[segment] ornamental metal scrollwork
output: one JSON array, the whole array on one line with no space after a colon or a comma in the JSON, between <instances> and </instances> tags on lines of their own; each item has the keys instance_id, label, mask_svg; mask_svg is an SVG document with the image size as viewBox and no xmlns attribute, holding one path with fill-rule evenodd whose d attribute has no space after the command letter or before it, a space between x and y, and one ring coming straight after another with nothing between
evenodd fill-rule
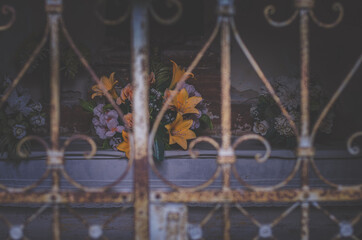
<instances>
[{"instance_id":1,"label":"ornamental metal scrollwork","mask_svg":"<svg viewBox=\"0 0 362 240\"><path fill-rule=\"evenodd\" d=\"M332 9L337 12L338 12L338 16L336 20L334 22L330 23L324 23L319 20L318 19L315 15L313 10L310 11L310 16L315 23L316 24L320 27L327 28L332 28L338 25L342 20L344 15L344 11L343 6L339 3L335 3L332 5Z\"/></svg>"},{"instance_id":2,"label":"ornamental metal scrollwork","mask_svg":"<svg viewBox=\"0 0 362 240\"><path fill-rule=\"evenodd\" d=\"M4 25L0 25L0 31L3 31L9 29L14 23L16 19L16 12L14 8L10 6L6 5L5 5L1 8L1 12L3 15L7 15L10 14L11 16L10 20Z\"/></svg>"},{"instance_id":3,"label":"ornamental metal scrollwork","mask_svg":"<svg viewBox=\"0 0 362 240\"><path fill-rule=\"evenodd\" d=\"M95 13L97 17L103 24L113 26L118 25L122 23L130 16L131 10L131 3L129 3L127 8L123 14L116 19L112 20L104 18L100 12L98 10L99 6L100 7L102 0L98 0L95 5ZM130 2L129 0L128 2Z\"/></svg>"},{"instance_id":4,"label":"ornamental metal scrollwork","mask_svg":"<svg viewBox=\"0 0 362 240\"><path fill-rule=\"evenodd\" d=\"M360 132L362 131L354 133L352 136L350 136L347 142L347 148L350 154L354 155L358 155L360 152L360 147L356 145L352 145L354 140L358 137L361 137L362 136L362 132Z\"/></svg>"},{"instance_id":5,"label":"ornamental metal scrollwork","mask_svg":"<svg viewBox=\"0 0 362 240\"><path fill-rule=\"evenodd\" d=\"M234 143L233 146L234 151L238 145L246 141L252 140L256 140L260 142L264 145L265 149L265 153L263 156L259 153L255 155L255 160L259 163L263 163L269 159L271 152L271 147L268 141L263 137L259 135L255 134L248 134L238 138Z\"/></svg>"},{"instance_id":6,"label":"ornamental metal scrollwork","mask_svg":"<svg viewBox=\"0 0 362 240\"><path fill-rule=\"evenodd\" d=\"M267 20L269 24L275 27L284 27L289 25L295 20L298 15L298 11L296 9L290 18L284 21L280 22L276 21L271 18L271 16L275 14L276 10L275 6L271 5L268 5L264 10L264 15Z\"/></svg>"},{"instance_id":7,"label":"ornamental metal scrollwork","mask_svg":"<svg viewBox=\"0 0 362 240\"><path fill-rule=\"evenodd\" d=\"M178 0L166 0L166 6L169 8L175 7L176 9L176 13L172 16L168 18L161 17L155 10L152 4L152 0L149 8L150 12L154 19L158 22L165 25L170 25L174 23L179 20L179 19L182 15L183 11L183 7L180 1Z\"/></svg>"}]
</instances>

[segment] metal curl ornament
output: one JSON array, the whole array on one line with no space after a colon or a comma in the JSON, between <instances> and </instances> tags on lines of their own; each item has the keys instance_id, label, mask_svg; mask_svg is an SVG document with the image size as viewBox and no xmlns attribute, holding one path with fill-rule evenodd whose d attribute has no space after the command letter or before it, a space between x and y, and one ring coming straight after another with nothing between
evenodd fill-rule
<instances>
[{"instance_id":1,"label":"metal curl ornament","mask_svg":"<svg viewBox=\"0 0 362 240\"><path fill-rule=\"evenodd\" d=\"M151 14L155 20L161 24L168 25L170 25L174 23L181 17L183 12L183 8L181 2L178 0L166 0L166 4L168 8L172 8L172 6L175 6L177 10L175 14L171 17L170 18L166 18L160 17L154 9L152 5L153 4L151 4L149 9Z\"/></svg>"},{"instance_id":2,"label":"metal curl ornament","mask_svg":"<svg viewBox=\"0 0 362 240\"><path fill-rule=\"evenodd\" d=\"M99 193L108 191L111 188L119 184L128 174L133 164L134 160L134 153L133 151L134 147L133 138L132 134L129 134L130 148L131 146L130 157L127 166L121 175L114 181L104 186L98 187L89 187L79 183L70 176L67 172L65 168L60 168L60 172L64 178L66 180L72 185L78 189L87 192ZM66 148L72 141L77 140L84 140L88 142L91 146L91 152L89 153L85 153L85 158L88 159L92 158L96 153L97 148L95 143L93 139L91 137L84 135L74 135L65 142L61 152L65 153L64 152Z\"/></svg>"},{"instance_id":3,"label":"metal curl ornament","mask_svg":"<svg viewBox=\"0 0 362 240\"><path fill-rule=\"evenodd\" d=\"M264 156L260 156L262 155L259 153L255 155L255 160L259 163L264 163L270 157L271 151L271 147L268 141L263 137L259 135L255 134L248 134L238 138L234 143L233 146L234 151L236 147L241 143L245 141L254 140L260 141L265 147L266 148Z\"/></svg>"},{"instance_id":4,"label":"metal curl ornament","mask_svg":"<svg viewBox=\"0 0 362 240\"><path fill-rule=\"evenodd\" d=\"M5 15L11 14L11 18L8 23L7 23L4 25L0 26L0 31L3 31L9 29L14 23L16 19L16 12L14 8L10 6L6 5L4 5L1 10L1 13Z\"/></svg>"},{"instance_id":5,"label":"metal curl ornament","mask_svg":"<svg viewBox=\"0 0 362 240\"><path fill-rule=\"evenodd\" d=\"M97 149L96 143L94 141L91 137L84 135L73 135L72 137L68 138L65 142L61 151L64 152L65 152L66 146L67 148L70 144L72 142L76 140L83 140L87 142L91 147L91 152L87 153L87 152L84 153L84 157L87 159L91 159L94 155L95 156Z\"/></svg>"},{"instance_id":6,"label":"metal curl ornament","mask_svg":"<svg viewBox=\"0 0 362 240\"><path fill-rule=\"evenodd\" d=\"M269 24L275 27L284 27L289 25L295 20L298 15L298 11L296 9L290 18L284 21L280 22L276 21L271 18L271 16L275 14L276 10L276 8L272 5L268 5L264 10L264 15Z\"/></svg>"},{"instance_id":7,"label":"metal curl ornament","mask_svg":"<svg viewBox=\"0 0 362 240\"><path fill-rule=\"evenodd\" d=\"M199 137L195 139L190 143L189 148L189 152L191 157L193 158L197 158L199 156L199 152L194 150L195 145L201 142L207 142L214 146L216 150L219 150L220 146L219 145L214 139L209 137L206 137L202 136L204 137Z\"/></svg>"},{"instance_id":8,"label":"metal curl ornament","mask_svg":"<svg viewBox=\"0 0 362 240\"><path fill-rule=\"evenodd\" d=\"M36 136L30 135L32 136L27 136L21 139L18 143L16 147L16 151L18 155L22 158L25 158L29 155L25 152L23 152L22 147L25 142L34 140L40 143L45 149L47 151L49 150L49 146L48 145L45 141L45 140L38 136Z\"/></svg>"},{"instance_id":9,"label":"metal curl ornament","mask_svg":"<svg viewBox=\"0 0 362 240\"><path fill-rule=\"evenodd\" d=\"M348 138L347 145L347 149L350 154L354 155L358 155L360 152L360 147L356 145L352 146L354 140L358 137L362 136L362 131L358 132L357 132L353 134L353 135Z\"/></svg>"},{"instance_id":10,"label":"metal curl ornament","mask_svg":"<svg viewBox=\"0 0 362 240\"><path fill-rule=\"evenodd\" d=\"M118 18L114 20L106 19L100 14L98 10L97 10L100 5L101 1L102 0L98 0L96 4L95 5L95 13L97 17L103 24L113 26L118 25L122 23L130 16L131 10L131 4L129 4L124 14L122 15Z\"/></svg>"},{"instance_id":11,"label":"metal curl ornament","mask_svg":"<svg viewBox=\"0 0 362 240\"><path fill-rule=\"evenodd\" d=\"M339 12L339 14L337 18L334 22L330 23L324 23L319 20L318 19L315 15L313 10L312 10L309 12L310 16L315 23L320 27L327 28L332 28L338 25L342 20L344 15L344 11L343 6L339 3L334 3L332 7L333 10L337 12Z\"/></svg>"}]
</instances>

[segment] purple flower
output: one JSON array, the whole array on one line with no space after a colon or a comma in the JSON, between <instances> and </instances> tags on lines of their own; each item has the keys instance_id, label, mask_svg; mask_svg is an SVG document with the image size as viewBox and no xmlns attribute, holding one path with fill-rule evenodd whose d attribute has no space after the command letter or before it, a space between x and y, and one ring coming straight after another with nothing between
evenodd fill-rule
<instances>
[{"instance_id":1,"label":"purple flower","mask_svg":"<svg viewBox=\"0 0 362 240\"><path fill-rule=\"evenodd\" d=\"M93 110L94 115L95 115L99 117L104 114L104 109L103 111L104 104L100 104L96 106Z\"/></svg>"},{"instance_id":2,"label":"purple flower","mask_svg":"<svg viewBox=\"0 0 362 240\"><path fill-rule=\"evenodd\" d=\"M17 91L19 89L15 89L9 96L7 101L8 105L5 111L7 114L11 114L15 113L20 112L26 116L27 116L33 111L32 108L27 106L31 98L30 94L26 93L23 95L19 95Z\"/></svg>"},{"instance_id":3,"label":"purple flower","mask_svg":"<svg viewBox=\"0 0 362 240\"><path fill-rule=\"evenodd\" d=\"M95 128L96 132L97 135L102 139L108 139L113 137L117 132L121 133L124 129L124 126L119 125L118 118L118 114L115 110L111 110L106 112L103 110L104 104L99 104L94 109L93 114L94 112L94 117L92 120L92 122Z\"/></svg>"},{"instance_id":4,"label":"purple flower","mask_svg":"<svg viewBox=\"0 0 362 240\"><path fill-rule=\"evenodd\" d=\"M96 133L101 139L105 139L107 138L106 133L106 129L104 127L100 126L95 126Z\"/></svg>"},{"instance_id":5,"label":"purple flower","mask_svg":"<svg viewBox=\"0 0 362 240\"><path fill-rule=\"evenodd\" d=\"M44 117L40 116L41 115L38 115L31 117L30 121L33 126L39 126L39 127L44 125L45 124L45 120Z\"/></svg>"},{"instance_id":6,"label":"purple flower","mask_svg":"<svg viewBox=\"0 0 362 240\"><path fill-rule=\"evenodd\" d=\"M185 88L188 93L189 97L194 97L192 96L201 97L201 94L197 91L196 90L194 86L186 83L184 83L183 88Z\"/></svg>"},{"instance_id":7,"label":"purple flower","mask_svg":"<svg viewBox=\"0 0 362 240\"><path fill-rule=\"evenodd\" d=\"M22 139L26 134L26 129L24 125L16 124L13 128L13 135L18 139Z\"/></svg>"}]
</instances>

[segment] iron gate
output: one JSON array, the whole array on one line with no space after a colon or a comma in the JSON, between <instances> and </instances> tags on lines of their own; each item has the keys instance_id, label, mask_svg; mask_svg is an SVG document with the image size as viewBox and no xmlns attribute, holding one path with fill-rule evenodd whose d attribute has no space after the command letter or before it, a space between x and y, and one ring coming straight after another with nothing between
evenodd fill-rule
<instances>
[{"instance_id":1,"label":"iron gate","mask_svg":"<svg viewBox=\"0 0 362 240\"><path fill-rule=\"evenodd\" d=\"M38 181L24 188L12 188L0 184L0 203L36 203L44 205L22 225L13 225L2 216L0 216L8 225L10 239L27 239L23 234L23 228L37 217L47 208L52 208L52 227L53 239L61 239L59 209L61 205L90 202L95 203L113 203L132 204L134 208L134 217L135 239L150 239L150 218L155 214L166 214L167 227L162 238L169 239L187 239L187 231L191 240L201 238L202 227L212 216L216 210L223 209L223 235L225 240L230 239L230 209L234 207L251 220L260 231L254 239L273 237L272 229L285 217L299 208L301 212L301 240L309 239L310 209L315 208L327 215L330 219L339 225L340 231L334 238L348 237L352 239L358 239L353 229L362 216L362 212L357 213L351 221L341 221L318 204L322 202L362 201L362 184L346 186L331 182L322 175L315 163L314 141L317 129L331 108L361 64L362 59L361 55L321 113L315 124L311 127L309 112L309 25L314 23L323 28L333 28L343 19L343 6L336 2L332 8L339 14L334 23L322 23L314 13L314 0L294 0L295 11L288 20L280 22L271 19L275 9L272 5L265 8L264 14L268 22L275 27L284 27L299 19L301 87L301 127L298 129L290 114L283 105L273 88L240 36L235 24L233 0L218 0L216 25L209 38L186 71L192 72L216 37L220 33L221 51L221 108L222 144L209 137L200 137L190 143L190 155L197 158L197 152L192 149L196 144L203 141L210 143L219 152L216 159L217 169L211 178L199 186L188 188L178 186L163 177L154 164L152 157L153 140L162 117L171 101L177 92L173 92L162 108L153 126L149 130L148 113L148 88L147 82L149 59L148 22L149 14L161 24L170 24L178 20L182 12L182 3L178 0L167 0L178 8L176 15L168 19L161 18L148 0L133 0L129 9L116 23L120 23L131 16L132 74L134 90L134 131L130 133L131 157L127 170L113 184L100 188L85 187L73 180L64 168L64 155L66 148L75 140L85 140L91 145L92 151L85 156L90 159L96 152L96 145L90 137L81 135L72 136L61 146L59 142L60 97L59 68L59 31L63 33L67 41L121 118L123 114L75 44L68 32L62 16L62 0L45 0L45 7L47 22L43 37L31 56L1 99L0 106L5 102L49 38L50 38L51 93L50 124L51 141L50 145L40 137L30 136L22 139L17 148L21 155L21 143L32 140L38 141L47 151L47 170ZM265 155L255 155L255 160L261 163L266 161L270 155L271 148L267 140L259 135L251 134L242 136L232 143L231 136L230 65L230 37L234 38L295 132L298 144L294 169L285 180L276 185L263 187L250 185L239 176L235 166L236 159L234 150L240 144L249 140L259 140L265 147ZM242 205L249 202L262 203L287 203L292 204L287 210L268 224L262 224L249 213ZM216 205L200 224L188 225L184 216L188 203L206 203ZM134 192L118 192L110 191L112 187L122 181L132 165L134 170ZM150 191L148 171L149 167L165 183L170 187L173 191ZM309 171L313 171L327 186L326 188L311 188L308 182ZM10 28L15 20L15 10L9 6L2 6L2 14L11 14L12 18L9 23L0 27L0 32ZM88 226L89 230L89 238L107 237L102 235L102 228L107 224ZM299 172L302 183L301 188L289 189L282 188ZM45 192L32 191L48 177L52 178L52 188ZM68 191L61 188L59 183L62 176L80 191ZM352 155L359 151L352 143L362 132L357 132L348 139L348 149ZM218 190L205 189L220 175L223 180L222 188ZM234 176L246 190L235 189L230 186L230 180ZM185 74L175 88L178 92L186 79ZM115 24L106 20L105 24ZM158 239L154 234L153 239Z\"/></svg>"}]
</instances>

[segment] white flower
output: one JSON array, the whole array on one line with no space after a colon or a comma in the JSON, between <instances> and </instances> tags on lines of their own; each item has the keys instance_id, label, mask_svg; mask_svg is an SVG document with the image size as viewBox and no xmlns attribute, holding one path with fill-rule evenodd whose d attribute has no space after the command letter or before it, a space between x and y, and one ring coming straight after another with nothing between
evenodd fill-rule
<instances>
[{"instance_id":1,"label":"white flower","mask_svg":"<svg viewBox=\"0 0 362 240\"><path fill-rule=\"evenodd\" d=\"M275 118L275 120L274 127L280 135L285 136L294 136L294 132L288 121L284 116L285 115L281 115Z\"/></svg>"},{"instance_id":2,"label":"white flower","mask_svg":"<svg viewBox=\"0 0 362 240\"><path fill-rule=\"evenodd\" d=\"M290 111L295 110L299 107L300 103L300 84L298 79L293 77L279 76L281 77L274 78L270 80L270 82L274 89L277 96L280 98L281 102L286 109ZM270 95L265 86L262 86L261 90L261 94L264 95Z\"/></svg>"},{"instance_id":3,"label":"white flower","mask_svg":"<svg viewBox=\"0 0 362 240\"><path fill-rule=\"evenodd\" d=\"M24 125L16 124L13 128L13 135L18 139L22 139L26 134L26 129Z\"/></svg>"},{"instance_id":4,"label":"white flower","mask_svg":"<svg viewBox=\"0 0 362 240\"><path fill-rule=\"evenodd\" d=\"M267 121L264 120L260 122L254 122L253 130L254 132L263 136L266 135L267 132L269 128L269 123L268 125Z\"/></svg>"},{"instance_id":5,"label":"white flower","mask_svg":"<svg viewBox=\"0 0 362 240\"><path fill-rule=\"evenodd\" d=\"M258 109L257 111L257 107L258 106L254 105L250 108L250 113L253 118L257 118L259 114Z\"/></svg>"},{"instance_id":6,"label":"white flower","mask_svg":"<svg viewBox=\"0 0 362 240\"><path fill-rule=\"evenodd\" d=\"M39 127L44 125L45 124L45 120L44 117L40 116L41 115L37 115L32 117L31 117L30 121L32 125L36 126L40 126Z\"/></svg>"}]
</instances>

